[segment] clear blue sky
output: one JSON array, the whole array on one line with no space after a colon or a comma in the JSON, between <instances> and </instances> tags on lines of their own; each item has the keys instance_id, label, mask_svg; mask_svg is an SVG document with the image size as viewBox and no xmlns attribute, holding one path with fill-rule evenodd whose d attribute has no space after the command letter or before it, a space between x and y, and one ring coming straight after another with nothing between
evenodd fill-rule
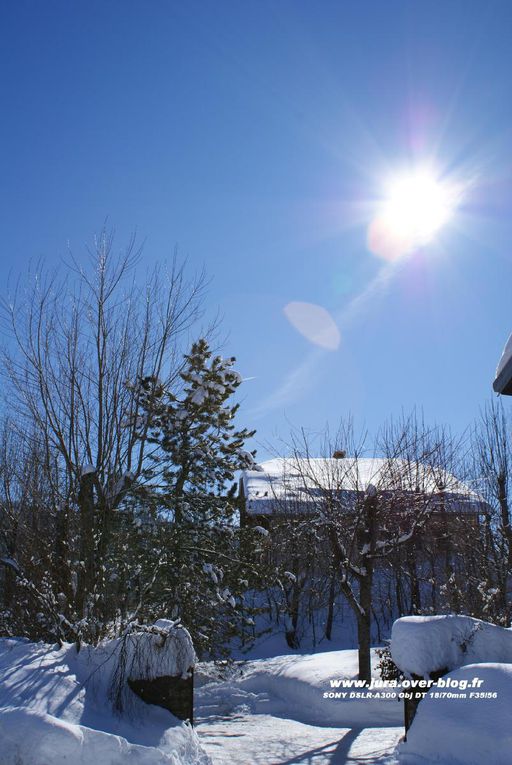
<instances>
[{"instance_id":1,"label":"clear blue sky","mask_svg":"<svg viewBox=\"0 0 512 765\"><path fill-rule=\"evenodd\" d=\"M349 413L373 430L387 415L422 406L427 417L464 429L490 394L494 369L512 323L512 3L469 0L395 0L184 2L109 0L5 2L0 3L1 139L1 277L4 284L10 269L21 270L36 256L55 263L69 241L76 254L108 215L121 245L135 228L145 240L147 262L169 255L176 244L194 268L204 264L213 280L207 301L212 314L220 305L229 338L225 350L236 355L244 376L242 418L266 442L287 434L290 424L316 429ZM372 206L386 172L423 157L433 158L442 172L469 184L455 216L430 244L391 265L368 251L366 237ZM342 338L336 350L320 350L292 327L282 310L292 301L312 303L329 311Z\"/></svg>"}]
</instances>

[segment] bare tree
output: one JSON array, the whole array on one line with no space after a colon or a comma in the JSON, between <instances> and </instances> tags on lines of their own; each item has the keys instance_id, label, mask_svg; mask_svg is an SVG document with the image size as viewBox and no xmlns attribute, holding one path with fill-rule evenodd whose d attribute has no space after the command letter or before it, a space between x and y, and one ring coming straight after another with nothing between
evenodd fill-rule
<instances>
[{"instance_id":1,"label":"bare tree","mask_svg":"<svg viewBox=\"0 0 512 765\"><path fill-rule=\"evenodd\" d=\"M37 452L37 463L45 478L46 501L55 529L51 559L52 580L58 594L63 624L72 624L91 639L97 639L108 618L104 559L113 534L115 514L132 482L142 478L148 448L138 387L132 383L144 377L169 386L177 384L184 351L191 327L200 315L205 276L187 280L183 267L174 260L169 269L157 268L146 277L142 289L135 278L141 255L133 237L121 255L114 254L112 234L102 230L83 266L71 255L67 273L37 268L27 289L19 280L11 296L3 302L3 321L9 335L3 352L4 382L11 419L19 443L32 444Z\"/></svg>"},{"instance_id":2,"label":"bare tree","mask_svg":"<svg viewBox=\"0 0 512 765\"><path fill-rule=\"evenodd\" d=\"M446 509L450 497L462 488L449 469L454 465L455 444L446 431L438 428L428 428L414 415L383 427L377 441L380 458L365 459L365 437L356 438L351 422L343 423L334 438L325 436L322 458L312 457L309 439L304 433L293 441L293 455L287 462L287 475L283 478L292 493L301 492L307 505L308 525L316 528L319 536L330 548L333 568L339 573L340 588L356 618L358 631L359 661L359 677L369 682L371 677L370 655L373 587L375 570L423 532L434 512L438 515Z\"/></svg>"},{"instance_id":3,"label":"bare tree","mask_svg":"<svg viewBox=\"0 0 512 765\"><path fill-rule=\"evenodd\" d=\"M487 529L486 539L488 592L492 594L497 586L502 621L507 625L510 621L509 577L512 573L512 455L511 424L500 400L493 400L482 409L478 424L473 433L473 473L480 492L487 502L488 512L486 517Z\"/></svg>"}]
</instances>

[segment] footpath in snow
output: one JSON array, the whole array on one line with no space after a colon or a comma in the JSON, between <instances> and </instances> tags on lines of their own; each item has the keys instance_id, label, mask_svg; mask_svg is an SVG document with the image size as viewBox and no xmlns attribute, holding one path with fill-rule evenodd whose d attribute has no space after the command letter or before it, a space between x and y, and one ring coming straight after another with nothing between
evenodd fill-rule
<instances>
[{"instance_id":1,"label":"footpath in snow","mask_svg":"<svg viewBox=\"0 0 512 765\"><path fill-rule=\"evenodd\" d=\"M304 656L284 656L239 663L226 672L222 680L211 665L203 664L196 669L196 722L200 741L216 765L339 765L395 765L399 762L394 752L403 732L403 704L393 699L377 699L378 691L363 699L324 699L324 693L332 691L330 679L357 678L357 650L343 650Z\"/></svg>"}]
</instances>

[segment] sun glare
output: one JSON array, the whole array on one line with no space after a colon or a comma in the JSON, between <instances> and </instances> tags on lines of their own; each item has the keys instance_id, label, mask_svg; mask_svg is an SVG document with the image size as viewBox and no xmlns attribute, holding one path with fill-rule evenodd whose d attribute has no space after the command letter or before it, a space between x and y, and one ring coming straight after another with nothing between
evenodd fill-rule
<instances>
[{"instance_id":1,"label":"sun glare","mask_svg":"<svg viewBox=\"0 0 512 765\"><path fill-rule=\"evenodd\" d=\"M458 196L455 187L440 179L428 168L420 168L393 178L386 187L384 197L377 215L369 227L368 242L370 249L376 254L387 259L392 260L433 241L436 235L452 216L456 206Z\"/></svg>"}]
</instances>

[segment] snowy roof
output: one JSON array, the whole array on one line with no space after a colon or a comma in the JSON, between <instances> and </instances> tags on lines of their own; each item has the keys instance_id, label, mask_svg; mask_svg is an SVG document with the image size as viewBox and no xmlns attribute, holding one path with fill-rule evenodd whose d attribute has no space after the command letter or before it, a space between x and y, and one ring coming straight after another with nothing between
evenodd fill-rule
<instances>
[{"instance_id":1,"label":"snowy roof","mask_svg":"<svg viewBox=\"0 0 512 765\"><path fill-rule=\"evenodd\" d=\"M496 377L493 384L493 389L498 393L505 395L512 395L512 334L508 340L503 351L496 373Z\"/></svg>"},{"instance_id":2,"label":"snowy roof","mask_svg":"<svg viewBox=\"0 0 512 765\"><path fill-rule=\"evenodd\" d=\"M480 497L447 471L418 462L410 462L399 459L373 458L277 458L261 463L259 471L243 471L242 484L248 514L262 515L276 512L308 512L316 507L315 495L324 496L327 490L343 496L349 502L373 487L380 492L408 492L412 493L441 494L448 508L453 511L464 512L476 512L484 504Z\"/></svg>"}]
</instances>

